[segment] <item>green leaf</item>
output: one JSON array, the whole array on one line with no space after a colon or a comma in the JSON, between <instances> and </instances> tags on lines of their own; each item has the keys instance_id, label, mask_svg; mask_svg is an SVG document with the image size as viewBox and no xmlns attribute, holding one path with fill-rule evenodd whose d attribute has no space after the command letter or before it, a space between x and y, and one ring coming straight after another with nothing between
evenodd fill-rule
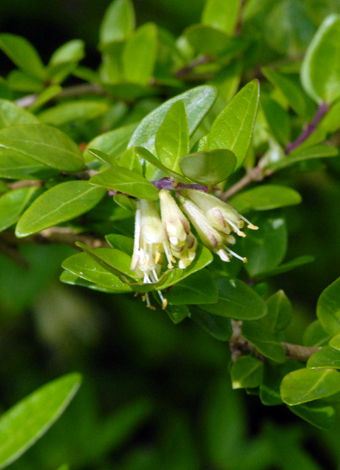
<instances>
[{"instance_id":1,"label":"green leaf","mask_svg":"<svg viewBox=\"0 0 340 470\"><path fill-rule=\"evenodd\" d=\"M168 305L165 310L174 324L178 324L186 318L187 318L189 314L189 310L187 306L183 305Z\"/></svg>"},{"instance_id":2,"label":"green leaf","mask_svg":"<svg viewBox=\"0 0 340 470\"><path fill-rule=\"evenodd\" d=\"M164 103L149 114L142 120L133 134L130 140L128 147L141 146L153 152L155 143L156 134L168 111L175 102L180 100L184 101L188 119L189 134L192 135L201 121L210 109L216 98L217 94L217 90L213 87L207 85L203 85L192 89L169 100Z\"/></svg>"},{"instance_id":3,"label":"green leaf","mask_svg":"<svg viewBox=\"0 0 340 470\"><path fill-rule=\"evenodd\" d=\"M0 128L9 127L14 125L27 124L39 124L38 118L29 112L12 102L4 99L0 99Z\"/></svg>"},{"instance_id":4,"label":"green leaf","mask_svg":"<svg viewBox=\"0 0 340 470\"><path fill-rule=\"evenodd\" d=\"M283 75L268 68L262 68L262 72L269 81L281 91L289 103L292 109L299 115L304 118L308 117L308 103L306 98L303 92L295 82Z\"/></svg>"},{"instance_id":5,"label":"green leaf","mask_svg":"<svg viewBox=\"0 0 340 470\"><path fill-rule=\"evenodd\" d=\"M325 403L320 403L319 401L305 404L297 405L293 406L289 406L289 409L295 414L309 423L323 430L327 430L333 426L335 422L335 409Z\"/></svg>"},{"instance_id":6,"label":"green leaf","mask_svg":"<svg viewBox=\"0 0 340 470\"><path fill-rule=\"evenodd\" d=\"M286 146L290 139L290 127L291 127L289 114L287 112L277 101L264 94L261 97L261 104L268 124L272 135L277 141L279 143L284 147Z\"/></svg>"},{"instance_id":7,"label":"green leaf","mask_svg":"<svg viewBox=\"0 0 340 470\"><path fill-rule=\"evenodd\" d=\"M289 405L295 405L327 397L332 395L340 391L340 373L333 369L323 369L319 370L307 369L301 369L299 370L293 371L285 376L281 384L281 388L280 390L283 401Z\"/></svg>"},{"instance_id":8,"label":"green leaf","mask_svg":"<svg viewBox=\"0 0 340 470\"><path fill-rule=\"evenodd\" d=\"M0 47L3 51L13 62L18 68L32 76L43 80L45 76L44 66L35 48L24 38L20 36L11 34L0 34Z\"/></svg>"},{"instance_id":9,"label":"green leaf","mask_svg":"<svg viewBox=\"0 0 340 470\"><path fill-rule=\"evenodd\" d=\"M170 305L197 304L205 304L216 303L218 300L218 293L215 281L209 271L205 270L200 270L176 284L167 292L166 297Z\"/></svg>"},{"instance_id":10,"label":"green leaf","mask_svg":"<svg viewBox=\"0 0 340 470\"><path fill-rule=\"evenodd\" d=\"M107 162L110 164L116 160L118 156L122 154L125 150L130 139L133 133L136 128L136 124L130 124L130 125L113 130L102 134L96 137L88 143L87 148L97 149L105 153L111 157Z\"/></svg>"},{"instance_id":11,"label":"green leaf","mask_svg":"<svg viewBox=\"0 0 340 470\"><path fill-rule=\"evenodd\" d=\"M87 121L95 118L105 113L110 109L107 103L98 101L79 100L77 101L69 102L60 104L41 112L38 116L43 123L55 126L60 126L75 121Z\"/></svg>"},{"instance_id":12,"label":"green leaf","mask_svg":"<svg viewBox=\"0 0 340 470\"><path fill-rule=\"evenodd\" d=\"M81 278L74 274L69 271L63 271L59 278L61 282L65 283L66 284L78 286L83 287L85 287L92 290L107 293L115 293L108 289L103 287L96 284L91 283L85 279Z\"/></svg>"},{"instance_id":13,"label":"green leaf","mask_svg":"<svg viewBox=\"0 0 340 470\"><path fill-rule=\"evenodd\" d=\"M261 321L257 320L258 321L248 321L243 323L242 328L242 336L248 341L255 346L256 349L264 356L276 362L281 363L285 362L286 358L284 349L280 342L276 340L274 336L270 332L269 328L265 325L263 325Z\"/></svg>"},{"instance_id":14,"label":"green leaf","mask_svg":"<svg viewBox=\"0 0 340 470\"><path fill-rule=\"evenodd\" d=\"M159 198L158 191L155 186L140 174L136 172L120 166L115 166L92 177L89 181L92 184L102 186L106 188L116 190L135 197L151 200L156 200Z\"/></svg>"},{"instance_id":15,"label":"green leaf","mask_svg":"<svg viewBox=\"0 0 340 470\"><path fill-rule=\"evenodd\" d=\"M105 269L101 263L96 261L91 255L85 252L82 252L74 255L66 259L62 264L63 268L84 279L92 283L103 287L115 293L120 293L131 292L131 289L116 276Z\"/></svg>"},{"instance_id":16,"label":"green leaf","mask_svg":"<svg viewBox=\"0 0 340 470\"><path fill-rule=\"evenodd\" d=\"M118 193L113 198L116 204L117 204L123 208L134 214L135 214L137 208L136 205L136 200L129 197L123 194Z\"/></svg>"},{"instance_id":17,"label":"green leaf","mask_svg":"<svg viewBox=\"0 0 340 470\"><path fill-rule=\"evenodd\" d=\"M317 307L317 316L323 329L332 336L334 336L340 333L340 278L335 281L322 292L318 300Z\"/></svg>"},{"instance_id":18,"label":"green leaf","mask_svg":"<svg viewBox=\"0 0 340 470\"><path fill-rule=\"evenodd\" d=\"M267 327L272 335L286 328L289 324L293 316L291 303L286 295L283 290L279 290L266 301L267 307L267 314L260 321Z\"/></svg>"},{"instance_id":19,"label":"green leaf","mask_svg":"<svg viewBox=\"0 0 340 470\"><path fill-rule=\"evenodd\" d=\"M134 29L135 25L135 18L133 4L130 0L115 0L110 5L106 11L100 29L100 44L102 48L112 42L125 40L130 36Z\"/></svg>"},{"instance_id":20,"label":"green leaf","mask_svg":"<svg viewBox=\"0 0 340 470\"><path fill-rule=\"evenodd\" d=\"M300 162L305 161L312 159L326 157L332 157L338 155L338 148L328 145L316 145L302 150L297 149L296 151L290 153L289 156L285 156L285 158L278 161L265 166L265 170L270 170L272 173Z\"/></svg>"},{"instance_id":21,"label":"green leaf","mask_svg":"<svg viewBox=\"0 0 340 470\"><path fill-rule=\"evenodd\" d=\"M155 25L151 23L147 23L140 27L126 44L123 53L123 65L125 78L127 82L143 85L148 85L149 81L153 74L156 59L157 47L157 29Z\"/></svg>"},{"instance_id":22,"label":"green leaf","mask_svg":"<svg viewBox=\"0 0 340 470\"><path fill-rule=\"evenodd\" d=\"M84 56L84 49L85 45L84 41L77 39L69 41L64 44L57 49L52 55L50 59L49 66L50 67L56 66L68 62L79 62Z\"/></svg>"},{"instance_id":23,"label":"green leaf","mask_svg":"<svg viewBox=\"0 0 340 470\"><path fill-rule=\"evenodd\" d=\"M66 134L55 128L44 125L28 124L26 125L14 126L0 130L0 154L1 158L11 158L17 156L32 159L36 161L38 165L42 164L48 167L62 171L69 171L71 172L81 170L84 166L81 152L78 147Z\"/></svg>"},{"instance_id":24,"label":"green leaf","mask_svg":"<svg viewBox=\"0 0 340 470\"><path fill-rule=\"evenodd\" d=\"M131 238L123 235L117 234L110 234L105 236L106 239L112 248L115 248L120 250L131 256L132 256L134 243L134 239Z\"/></svg>"},{"instance_id":25,"label":"green leaf","mask_svg":"<svg viewBox=\"0 0 340 470\"><path fill-rule=\"evenodd\" d=\"M145 160L153 165L160 170L174 179L174 181L178 181L186 184L190 184L191 182L189 179L167 168L148 150L142 147L135 147L135 150L140 159Z\"/></svg>"},{"instance_id":26,"label":"green leaf","mask_svg":"<svg viewBox=\"0 0 340 470\"><path fill-rule=\"evenodd\" d=\"M287 250L287 232L285 219L281 213L276 211L268 214L258 214L252 218L252 222L258 226L259 230L254 231L248 230L247 235L242 244L242 254L246 257L249 262L244 265L251 278L266 271L274 268L280 264L284 258Z\"/></svg>"},{"instance_id":27,"label":"green leaf","mask_svg":"<svg viewBox=\"0 0 340 470\"><path fill-rule=\"evenodd\" d=\"M2 231L9 227L15 223L19 220L21 214L34 194L38 188L33 186L34 187L25 187L10 191L1 196L0 201L0 231Z\"/></svg>"},{"instance_id":28,"label":"green leaf","mask_svg":"<svg viewBox=\"0 0 340 470\"><path fill-rule=\"evenodd\" d=\"M217 316L204 311L197 307L190 307L189 317L202 327L206 331L212 336L216 339L222 341L229 341L232 335L232 327L230 319Z\"/></svg>"},{"instance_id":29,"label":"green leaf","mask_svg":"<svg viewBox=\"0 0 340 470\"><path fill-rule=\"evenodd\" d=\"M314 257L312 256L302 256L294 259L286 263L276 267L272 269L267 270L257 274L253 277L257 280L266 279L264 278L275 276L284 273L301 266L308 263L313 262L314 262Z\"/></svg>"},{"instance_id":30,"label":"green leaf","mask_svg":"<svg viewBox=\"0 0 340 470\"><path fill-rule=\"evenodd\" d=\"M232 151L235 155L237 159L237 168L241 166L246 155L252 135L255 123L259 99L259 84L257 80L253 80L240 90L221 113L216 118L212 126L208 136L208 147L210 150L215 149L227 149Z\"/></svg>"},{"instance_id":31,"label":"green leaf","mask_svg":"<svg viewBox=\"0 0 340 470\"><path fill-rule=\"evenodd\" d=\"M233 389L244 388L252 388L261 386L262 381L264 365L262 361L250 356L242 356L231 366L231 373L232 387Z\"/></svg>"},{"instance_id":32,"label":"green leaf","mask_svg":"<svg viewBox=\"0 0 340 470\"><path fill-rule=\"evenodd\" d=\"M184 32L185 37L192 48L195 52L201 55L206 55L210 57L215 57L223 53L231 42L230 36L229 36L224 32L218 29L212 27L208 25L197 24L191 26L187 28Z\"/></svg>"},{"instance_id":33,"label":"green leaf","mask_svg":"<svg viewBox=\"0 0 340 470\"><path fill-rule=\"evenodd\" d=\"M181 173L179 163L180 158L189 152L189 133L188 124L184 101L180 100L174 103L166 114L165 118L156 135L155 146L159 160L166 167L178 173Z\"/></svg>"},{"instance_id":34,"label":"green leaf","mask_svg":"<svg viewBox=\"0 0 340 470\"><path fill-rule=\"evenodd\" d=\"M225 149L219 149L215 150L211 150L203 152L203 151L186 155L180 160L180 167L184 175L199 183L210 187L226 179L229 175L233 173L237 160L233 152Z\"/></svg>"},{"instance_id":35,"label":"green leaf","mask_svg":"<svg viewBox=\"0 0 340 470\"><path fill-rule=\"evenodd\" d=\"M246 191L234 197L229 201L238 211L242 213L250 210L265 211L287 206L299 204L301 201L301 197L298 192L286 186L273 185L267 184L269 185L262 185Z\"/></svg>"},{"instance_id":36,"label":"green leaf","mask_svg":"<svg viewBox=\"0 0 340 470\"><path fill-rule=\"evenodd\" d=\"M337 335L331 338L329 342L329 345L333 348L340 350L340 334L337 334Z\"/></svg>"},{"instance_id":37,"label":"green leaf","mask_svg":"<svg viewBox=\"0 0 340 470\"><path fill-rule=\"evenodd\" d=\"M340 54L340 15L330 15L324 21L318 30L308 48L301 69L301 80L305 90L313 99L319 103L323 102L332 103L340 97L340 71L338 66L338 62Z\"/></svg>"},{"instance_id":38,"label":"green leaf","mask_svg":"<svg viewBox=\"0 0 340 470\"><path fill-rule=\"evenodd\" d=\"M325 331L320 324L319 320L315 320L315 321L309 324L306 329L303 336L303 345L306 346L319 347L326 346L331 338L331 336L327 333ZM337 347L330 342L330 345L335 348Z\"/></svg>"},{"instance_id":39,"label":"green leaf","mask_svg":"<svg viewBox=\"0 0 340 470\"><path fill-rule=\"evenodd\" d=\"M280 394L280 385L283 377L288 373L299 368L303 368L302 364L296 362L291 360L292 361L287 361L280 365L267 362L264 365L263 383L260 386L260 398L262 403L267 406L275 406L283 404Z\"/></svg>"},{"instance_id":40,"label":"green leaf","mask_svg":"<svg viewBox=\"0 0 340 470\"><path fill-rule=\"evenodd\" d=\"M81 380L80 374L75 373L69 374L51 382L37 390L17 404L1 416L0 421L0 468L4 468L18 458L45 433L63 412L79 388Z\"/></svg>"},{"instance_id":41,"label":"green leaf","mask_svg":"<svg viewBox=\"0 0 340 470\"><path fill-rule=\"evenodd\" d=\"M58 95L62 91L62 87L58 85L53 85L44 89L39 95L33 105L29 108L31 112L38 110L38 109Z\"/></svg>"},{"instance_id":42,"label":"green leaf","mask_svg":"<svg viewBox=\"0 0 340 470\"><path fill-rule=\"evenodd\" d=\"M267 310L266 304L256 292L239 279L223 278L216 281L219 297L218 302L214 304L206 304L199 306L203 309L213 314L235 319L236 320L248 320L261 318L266 314Z\"/></svg>"},{"instance_id":43,"label":"green leaf","mask_svg":"<svg viewBox=\"0 0 340 470\"><path fill-rule=\"evenodd\" d=\"M140 174L141 176L143 173L143 169L137 153L135 148L130 148L125 151L120 157L119 162L121 166L128 169L136 172Z\"/></svg>"},{"instance_id":44,"label":"green leaf","mask_svg":"<svg viewBox=\"0 0 340 470\"><path fill-rule=\"evenodd\" d=\"M102 199L105 194L105 190L92 186L86 181L69 181L57 185L48 190L36 199L20 218L16 228L16 236L20 238L32 234L74 218L88 211L92 208Z\"/></svg>"},{"instance_id":45,"label":"green leaf","mask_svg":"<svg viewBox=\"0 0 340 470\"><path fill-rule=\"evenodd\" d=\"M18 92L31 93L39 93L43 91L44 87L44 83L42 80L32 76L25 72L15 69L8 74L7 81L8 85L10 89Z\"/></svg>"},{"instance_id":46,"label":"green leaf","mask_svg":"<svg viewBox=\"0 0 340 470\"><path fill-rule=\"evenodd\" d=\"M310 357L307 362L307 367L313 369L321 368L336 369L340 369L340 351L329 346L324 346Z\"/></svg>"},{"instance_id":47,"label":"green leaf","mask_svg":"<svg viewBox=\"0 0 340 470\"><path fill-rule=\"evenodd\" d=\"M89 153L98 159L101 164L107 168L109 168L112 166L118 165L119 164L117 160L115 159L111 161L111 159L109 155L104 152L101 151L96 149L87 148L85 151Z\"/></svg>"},{"instance_id":48,"label":"green leaf","mask_svg":"<svg viewBox=\"0 0 340 470\"><path fill-rule=\"evenodd\" d=\"M227 1L219 0L208 0L205 5L202 15L201 22L206 25L212 26L214 28L219 29L231 36L233 34L237 24L239 8L240 8L240 0L231 0Z\"/></svg>"}]
</instances>

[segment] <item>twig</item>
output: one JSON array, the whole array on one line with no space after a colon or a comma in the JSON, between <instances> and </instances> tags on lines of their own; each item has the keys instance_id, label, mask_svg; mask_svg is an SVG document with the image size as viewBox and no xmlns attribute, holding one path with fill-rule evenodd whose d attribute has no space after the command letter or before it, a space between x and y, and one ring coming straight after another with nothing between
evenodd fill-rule
<instances>
[{"instance_id":1,"label":"twig","mask_svg":"<svg viewBox=\"0 0 340 470\"><path fill-rule=\"evenodd\" d=\"M261 181L264 177L262 165L259 164L258 166L249 170L244 177L240 179L237 183L232 186L225 192L219 195L220 200L226 200L241 190L246 186L252 182Z\"/></svg>"},{"instance_id":2,"label":"twig","mask_svg":"<svg viewBox=\"0 0 340 470\"><path fill-rule=\"evenodd\" d=\"M174 72L174 75L178 78L183 78L192 72L198 66L212 62L214 60L213 58L206 55L203 55L192 62L186 66Z\"/></svg>"}]
</instances>

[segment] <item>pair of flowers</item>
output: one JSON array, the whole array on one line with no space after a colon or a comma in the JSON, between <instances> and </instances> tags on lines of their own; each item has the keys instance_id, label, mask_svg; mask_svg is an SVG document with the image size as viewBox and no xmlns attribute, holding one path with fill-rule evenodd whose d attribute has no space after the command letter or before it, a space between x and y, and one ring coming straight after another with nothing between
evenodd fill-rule
<instances>
[{"instance_id":1,"label":"pair of flowers","mask_svg":"<svg viewBox=\"0 0 340 470\"><path fill-rule=\"evenodd\" d=\"M199 190L188 189L177 195L179 206L169 190L163 189L159 192L161 217L153 201L141 199L137 201L137 208L135 220L135 228L134 247L131 268L145 283L157 282L164 263L167 262L168 269L172 269L177 260L179 269L185 269L195 258L197 246L197 240L190 230L190 221L195 228L203 244L212 251L219 255L223 261L230 261L232 255L247 263L246 258L241 257L228 247L236 242L233 232L242 237L246 236L241 230L246 222L249 229L258 229L232 207L212 195ZM164 308L166 308L167 302L159 291ZM146 299L148 307L152 308L147 294Z\"/></svg>"}]
</instances>

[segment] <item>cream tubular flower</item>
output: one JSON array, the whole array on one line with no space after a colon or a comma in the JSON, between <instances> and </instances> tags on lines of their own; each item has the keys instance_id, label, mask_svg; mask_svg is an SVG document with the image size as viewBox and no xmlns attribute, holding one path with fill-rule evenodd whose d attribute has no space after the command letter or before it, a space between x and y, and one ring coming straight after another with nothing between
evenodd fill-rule
<instances>
[{"instance_id":1,"label":"cream tubular flower","mask_svg":"<svg viewBox=\"0 0 340 470\"><path fill-rule=\"evenodd\" d=\"M190 231L190 223L179 208L175 200L167 189L162 189L159 194L160 200L161 216L169 242L176 247L184 247L186 239Z\"/></svg>"}]
</instances>

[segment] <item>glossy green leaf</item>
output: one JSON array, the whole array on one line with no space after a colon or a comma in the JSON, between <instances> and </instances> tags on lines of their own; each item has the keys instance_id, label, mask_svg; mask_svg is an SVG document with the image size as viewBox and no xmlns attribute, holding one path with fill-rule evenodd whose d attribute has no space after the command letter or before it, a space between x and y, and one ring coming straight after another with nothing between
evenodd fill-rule
<instances>
[{"instance_id":1,"label":"glossy green leaf","mask_svg":"<svg viewBox=\"0 0 340 470\"><path fill-rule=\"evenodd\" d=\"M41 112L38 116L43 123L55 126L60 126L75 121L87 121L95 118L105 113L110 109L107 103L98 101L79 100L60 104Z\"/></svg>"},{"instance_id":2,"label":"glossy green leaf","mask_svg":"<svg viewBox=\"0 0 340 470\"><path fill-rule=\"evenodd\" d=\"M143 169L137 153L136 152L135 148L130 148L125 151L120 157L119 162L121 166L128 169L136 172L142 175L143 173Z\"/></svg>"},{"instance_id":3,"label":"glossy green leaf","mask_svg":"<svg viewBox=\"0 0 340 470\"><path fill-rule=\"evenodd\" d=\"M277 101L264 94L261 97L261 104L271 133L276 140L284 147L286 146L290 139L290 127L291 127L289 114L287 112Z\"/></svg>"},{"instance_id":4,"label":"glossy green leaf","mask_svg":"<svg viewBox=\"0 0 340 470\"><path fill-rule=\"evenodd\" d=\"M32 234L74 218L88 211L92 208L102 199L105 194L105 190L92 186L86 181L69 181L57 185L45 192L35 200L20 218L16 228L16 236L20 238Z\"/></svg>"},{"instance_id":5,"label":"glossy green leaf","mask_svg":"<svg viewBox=\"0 0 340 470\"><path fill-rule=\"evenodd\" d=\"M242 356L231 366L231 373L232 387L233 389L244 388L251 388L258 387L262 384L262 379L264 366L263 362L251 356Z\"/></svg>"},{"instance_id":6,"label":"glossy green leaf","mask_svg":"<svg viewBox=\"0 0 340 470\"><path fill-rule=\"evenodd\" d=\"M294 151L289 154L289 156L285 156L285 158L264 167L274 173L277 171L303 161L306 161L311 159L338 156L338 148L328 145L316 145L311 147L304 149Z\"/></svg>"},{"instance_id":7,"label":"glossy green leaf","mask_svg":"<svg viewBox=\"0 0 340 470\"><path fill-rule=\"evenodd\" d=\"M255 231L248 230L247 235L242 244L242 255L246 257L249 262L244 265L250 276L253 277L261 273L274 268L280 264L284 258L287 250L287 230L285 220L281 212L276 211L271 213L260 213L252 218L252 222L260 228Z\"/></svg>"},{"instance_id":8,"label":"glossy green leaf","mask_svg":"<svg viewBox=\"0 0 340 470\"><path fill-rule=\"evenodd\" d=\"M104 167L109 168L112 166L115 166L119 164L118 160L115 159L111 161L111 157L106 153L102 151L95 149L90 148L86 148L85 152L87 152L99 160L99 161ZM87 154L85 154L85 158L89 160L87 156Z\"/></svg>"},{"instance_id":9,"label":"glossy green leaf","mask_svg":"<svg viewBox=\"0 0 340 470\"><path fill-rule=\"evenodd\" d=\"M187 318L189 314L189 310L187 306L183 305L168 305L165 310L168 315L174 324L178 324L186 318Z\"/></svg>"},{"instance_id":10,"label":"glossy green leaf","mask_svg":"<svg viewBox=\"0 0 340 470\"><path fill-rule=\"evenodd\" d=\"M262 185L246 191L232 198L229 202L241 213L251 210L251 209L259 211L265 211L287 206L299 204L301 201L301 197L299 193L291 188L285 186L273 185L270 184L266 185Z\"/></svg>"},{"instance_id":11,"label":"glossy green leaf","mask_svg":"<svg viewBox=\"0 0 340 470\"><path fill-rule=\"evenodd\" d=\"M127 145L133 133L136 128L136 124L130 124L130 125L123 127L101 134L89 142L87 148L92 149L96 149L106 153L111 158L106 161L110 164L115 161L117 157L123 153L127 147Z\"/></svg>"},{"instance_id":12,"label":"glossy green leaf","mask_svg":"<svg viewBox=\"0 0 340 470\"><path fill-rule=\"evenodd\" d=\"M124 73L126 81L142 85L148 85L149 81L153 74L156 59L157 47L157 30L155 25L151 23L147 23L140 27L126 44L123 53L123 63Z\"/></svg>"},{"instance_id":13,"label":"glossy green leaf","mask_svg":"<svg viewBox=\"0 0 340 470\"><path fill-rule=\"evenodd\" d=\"M3 51L13 62L18 68L39 79L44 79L45 73L44 66L38 53L31 43L21 36L10 34L0 34L0 47Z\"/></svg>"},{"instance_id":14,"label":"glossy green leaf","mask_svg":"<svg viewBox=\"0 0 340 470\"><path fill-rule=\"evenodd\" d=\"M84 279L92 283L103 287L117 293L131 292L131 289L116 276L105 269L101 263L96 261L91 255L85 252L82 252L74 255L66 259L62 264L63 268Z\"/></svg>"},{"instance_id":15,"label":"glossy green leaf","mask_svg":"<svg viewBox=\"0 0 340 470\"><path fill-rule=\"evenodd\" d=\"M116 203L123 208L134 214L135 214L137 208L136 205L136 200L127 196L123 194L118 193L113 198Z\"/></svg>"},{"instance_id":16,"label":"glossy green leaf","mask_svg":"<svg viewBox=\"0 0 340 470\"><path fill-rule=\"evenodd\" d=\"M310 357L307 362L307 367L313 369L323 368L334 369L340 369L340 351L329 346L324 346Z\"/></svg>"},{"instance_id":17,"label":"glossy green leaf","mask_svg":"<svg viewBox=\"0 0 340 470\"><path fill-rule=\"evenodd\" d=\"M334 348L338 350L340 350L340 334L338 334L336 335L330 339L329 344L332 348Z\"/></svg>"},{"instance_id":18,"label":"glossy green leaf","mask_svg":"<svg viewBox=\"0 0 340 470\"><path fill-rule=\"evenodd\" d=\"M280 342L271 334L269 328L260 321L256 320L257 321L248 321L243 323L242 328L242 336L248 341L255 346L256 349L264 356L276 362L281 363L285 362L286 358L284 349Z\"/></svg>"},{"instance_id":19,"label":"glossy green leaf","mask_svg":"<svg viewBox=\"0 0 340 470\"><path fill-rule=\"evenodd\" d=\"M193 305L199 304L214 303L218 302L218 293L215 281L209 271L205 270L200 270L176 284L167 292L166 297L170 305L194 304Z\"/></svg>"},{"instance_id":20,"label":"glossy green leaf","mask_svg":"<svg viewBox=\"0 0 340 470\"><path fill-rule=\"evenodd\" d=\"M293 314L292 309L291 303L286 295L283 290L279 290L266 301L267 307L267 314L261 320L262 323L268 327L271 334L276 333L286 328L289 324L292 319Z\"/></svg>"},{"instance_id":21,"label":"glossy green leaf","mask_svg":"<svg viewBox=\"0 0 340 470\"><path fill-rule=\"evenodd\" d=\"M290 360L278 365L276 362L275 364L268 362L264 363L264 371L262 384L260 386L260 398L262 403L267 406L273 406L282 405L283 403L282 399L280 395L280 385L282 380L285 375L293 370L304 367L303 365L294 361Z\"/></svg>"},{"instance_id":22,"label":"glossy green leaf","mask_svg":"<svg viewBox=\"0 0 340 470\"><path fill-rule=\"evenodd\" d=\"M21 214L34 194L37 190L37 187L31 186L33 187L25 187L10 191L1 196L0 201L0 231L2 231L9 227L15 223L19 220Z\"/></svg>"},{"instance_id":23,"label":"glossy green leaf","mask_svg":"<svg viewBox=\"0 0 340 470\"><path fill-rule=\"evenodd\" d=\"M208 147L210 150L217 149L227 149L233 152L237 159L237 168L241 166L246 155L252 135L255 123L259 99L259 84L257 80L253 80L240 90L223 111L216 118L212 126L208 136Z\"/></svg>"},{"instance_id":24,"label":"glossy green leaf","mask_svg":"<svg viewBox=\"0 0 340 470\"><path fill-rule=\"evenodd\" d=\"M261 318L266 314L267 310L266 304L259 295L242 281L238 279L227 278L223 278L216 281L219 296L218 303L212 304L200 305L201 308L213 314L235 319L236 320L248 320Z\"/></svg>"},{"instance_id":25,"label":"glossy green leaf","mask_svg":"<svg viewBox=\"0 0 340 470\"><path fill-rule=\"evenodd\" d=\"M323 329L332 336L334 336L340 333L340 278L335 281L322 292L318 300L317 307L317 316Z\"/></svg>"},{"instance_id":26,"label":"glossy green leaf","mask_svg":"<svg viewBox=\"0 0 340 470\"><path fill-rule=\"evenodd\" d=\"M183 100L185 104L188 120L189 134L192 135L201 121L210 109L216 98L217 94L217 90L213 87L207 85L203 85L192 89L174 97L164 103L149 114L142 120L133 134L130 140L128 147L141 146L153 152L155 143L156 134L168 111L176 101Z\"/></svg>"},{"instance_id":27,"label":"glossy green leaf","mask_svg":"<svg viewBox=\"0 0 340 470\"><path fill-rule=\"evenodd\" d=\"M326 346L331 338L331 336L323 329L318 320L316 320L309 324L306 329L303 336L303 345L306 346L319 347ZM337 347L331 344L331 346L336 348Z\"/></svg>"},{"instance_id":28,"label":"glossy green leaf","mask_svg":"<svg viewBox=\"0 0 340 470\"><path fill-rule=\"evenodd\" d=\"M63 412L79 388L81 380L80 374L72 373L51 382L42 387L27 397L3 414L0 419L0 468L4 468L18 458L45 433Z\"/></svg>"},{"instance_id":29,"label":"glossy green leaf","mask_svg":"<svg viewBox=\"0 0 340 470\"><path fill-rule=\"evenodd\" d=\"M314 257L312 256L302 256L294 259L286 263L280 265L272 269L267 270L257 274L253 277L257 280L266 279L264 278L275 276L284 273L308 263L314 262Z\"/></svg>"},{"instance_id":30,"label":"glossy green leaf","mask_svg":"<svg viewBox=\"0 0 340 470\"><path fill-rule=\"evenodd\" d=\"M184 156L180 161L180 167L184 175L199 183L210 187L226 179L233 172L237 162L236 158L233 152L225 149L218 149L216 150L211 150L192 153Z\"/></svg>"},{"instance_id":31,"label":"glossy green leaf","mask_svg":"<svg viewBox=\"0 0 340 470\"><path fill-rule=\"evenodd\" d=\"M197 307L190 307L189 317L202 327L204 330L216 339L222 341L229 341L232 335L232 327L230 319L214 315L202 310Z\"/></svg>"},{"instance_id":32,"label":"glossy green leaf","mask_svg":"<svg viewBox=\"0 0 340 470\"><path fill-rule=\"evenodd\" d=\"M115 166L92 177L89 181L92 184L102 186L106 188L116 190L135 197L151 200L158 200L158 191L155 186L140 174L136 172L120 166Z\"/></svg>"},{"instance_id":33,"label":"glossy green leaf","mask_svg":"<svg viewBox=\"0 0 340 470\"><path fill-rule=\"evenodd\" d=\"M185 37L188 42L195 52L200 54L214 57L219 55L223 53L226 49L230 42L230 36L221 30L215 28L208 25L197 24L189 27L184 31Z\"/></svg>"},{"instance_id":34,"label":"glossy green leaf","mask_svg":"<svg viewBox=\"0 0 340 470\"><path fill-rule=\"evenodd\" d=\"M262 71L267 79L282 92L285 97L294 111L302 117L305 118L308 116L308 103L305 96L304 96L303 92L295 82L283 75L271 69L267 68L262 68Z\"/></svg>"},{"instance_id":35,"label":"glossy green leaf","mask_svg":"<svg viewBox=\"0 0 340 470\"><path fill-rule=\"evenodd\" d=\"M319 401L293 406L289 406L289 409L295 414L309 423L323 430L327 430L333 426L335 422L335 409L325 403L320 403Z\"/></svg>"},{"instance_id":36,"label":"glossy green leaf","mask_svg":"<svg viewBox=\"0 0 340 470\"><path fill-rule=\"evenodd\" d=\"M130 0L115 0L110 5L106 11L100 29L100 43L102 48L112 42L126 40L133 32L135 25L135 18L133 4Z\"/></svg>"},{"instance_id":37,"label":"glossy green leaf","mask_svg":"<svg viewBox=\"0 0 340 470\"><path fill-rule=\"evenodd\" d=\"M313 99L319 103L323 102L332 103L340 97L340 72L337 64L340 56L340 15L330 15L324 21L318 30L308 48L301 69L301 80L305 90Z\"/></svg>"},{"instance_id":38,"label":"glossy green leaf","mask_svg":"<svg viewBox=\"0 0 340 470\"><path fill-rule=\"evenodd\" d=\"M0 99L0 128L9 127L14 125L29 124L39 124L38 118L29 112L19 106L13 102L4 99Z\"/></svg>"},{"instance_id":39,"label":"glossy green leaf","mask_svg":"<svg viewBox=\"0 0 340 470\"><path fill-rule=\"evenodd\" d=\"M165 167L150 151L145 148L141 147L135 147L136 152L140 159L145 160L153 165L160 170L174 179L174 181L178 181L186 184L190 184L191 182L189 179L184 176L177 173Z\"/></svg>"},{"instance_id":40,"label":"glossy green leaf","mask_svg":"<svg viewBox=\"0 0 340 470\"><path fill-rule=\"evenodd\" d=\"M285 376L281 384L281 388L280 390L283 401L289 405L295 405L312 401L330 396L340 391L340 373L334 369L319 369L315 370L311 369L301 369L299 370L293 371Z\"/></svg>"},{"instance_id":41,"label":"glossy green leaf","mask_svg":"<svg viewBox=\"0 0 340 470\"><path fill-rule=\"evenodd\" d=\"M90 282L74 274L69 271L64 270L60 276L60 281L66 284L83 287L96 291L107 293L116 293L114 292L109 289Z\"/></svg>"},{"instance_id":42,"label":"glossy green leaf","mask_svg":"<svg viewBox=\"0 0 340 470\"><path fill-rule=\"evenodd\" d=\"M219 0L208 0L206 3L203 11L201 20L202 24L208 25L223 31L229 35L233 35L237 23L240 4L240 0L231 0L227 1Z\"/></svg>"},{"instance_id":43,"label":"glossy green leaf","mask_svg":"<svg viewBox=\"0 0 340 470\"><path fill-rule=\"evenodd\" d=\"M31 179L33 178L46 179L60 172L56 169L50 168L34 159L23 155L21 153L0 147L0 178L21 179Z\"/></svg>"},{"instance_id":44,"label":"glossy green leaf","mask_svg":"<svg viewBox=\"0 0 340 470\"><path fill-rule=\"evenodd\" d=\"M180 100L174 103L166 114L165 118L156 135L155 146L159 160L164 166L177 173L181 173L179 164L180 158L189 152L189 133L188 124L184 101Z\"/></svg>"},{"instance_id":45,"label":"glossy green leaf","mask_svg":"<svg viewBox=\"0 0 340 470\"><path fill-rule=\"evenodd\" d=\"M81 152L78 147L66 134L55 128L44 125L28 124L26 125L14 126L6 128L0 129L0 156L5 158L19 154L19 158L26 157L34 160L39 164L62 171L69 171L71 172L81 170L84 166Z\"/></svg>"},{"instance_id":46,"label":"glossy green leaf","mask_svg":"<svg viewBox=\"0 0 340 470\"><path fill-rule=\"evenodd\" d=\"M120 250L131 256L132 256L134 243L134 239L131 238L123 235L117 234L110 234L105 236L106 239L112 248L115 248Z\"/></svg>"}]
</instances>

